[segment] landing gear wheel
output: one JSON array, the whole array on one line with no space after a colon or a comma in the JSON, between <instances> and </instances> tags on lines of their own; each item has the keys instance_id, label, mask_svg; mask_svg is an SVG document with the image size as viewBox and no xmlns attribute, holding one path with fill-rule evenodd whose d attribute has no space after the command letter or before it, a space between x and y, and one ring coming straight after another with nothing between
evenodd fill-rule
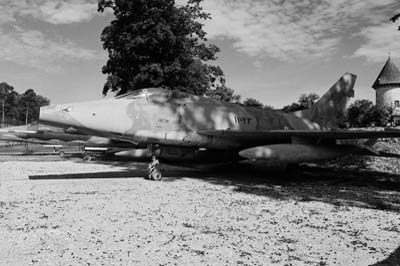
<instances>
[{"instance_id":1,"label":"landing gear wheel","mask_svg":"<svg viewBox=\"0 0 400 266\"><path fill-rule=\"evenodd\" d=\"M89 161L87 162L91 161L92 157L89 155L84 155L83 160L85 161Z\"/></svg>"},{"instance_id":2,"label":"landing gear wheel","mask_svg":"<svg viewBox=\"0 0 400 266\"><path fill-rule=\"evenodd\" d=\"M59 154L59 157L63 158L65 156L65 152L63 151L59 151L58 156Z\"/></svg>"},{"instance_id":3,"label":"landing gear wheel","mask_svg":"<svg viewBox=\"0 0 400 266\"><path fill-rule=\"evenodd\" d=\"M160 171L156 169L156 165L160 164L159 163L159 161L157 160L155 155L152 155L151 157L151 161L148 166L148 173L147 178L151 180L157 181L161 180L162 176L161 172Z\"/></svg>"},{"instance_id":4,"label":"landing gear wheel","mask_svg":"<svg viewBox=\"0 0 400 266\"><path fill-rule=\"evenodd\" d=\"M160 171L156 169L152 170L154 171L148 173L148 179L156 181L160 181L162 179L162 175Z\"/></svg>"}]
</instances>

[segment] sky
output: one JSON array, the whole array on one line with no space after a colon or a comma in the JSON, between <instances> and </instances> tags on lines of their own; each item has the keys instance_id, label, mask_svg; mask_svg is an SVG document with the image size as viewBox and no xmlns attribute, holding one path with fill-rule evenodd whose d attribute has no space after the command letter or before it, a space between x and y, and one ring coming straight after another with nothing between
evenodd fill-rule
<instances>
[{"instance_id":1,"label":"sky","mask_svg":"<svg viewBox=\"0 0 400 266\"><path fill-rule=\"evenodd\" d=\"M358 75L354 98L375 100L375 93L371 86L388 57L389 51L393 60L400 69L400 33L397 29L399 25L388 21L391 16L400 12L400 2L396 0L258 0L204 0L203 5L205 11L211 14L212 19L204 22L204 28L207 33L208 41L220 47L217 63L224 71L228 85L245 99L249 97L255 98L268 105L278 108L296 101L301 93L314 92L321 95L347 71ZM100 99L103 97L102 90L106 77L100 71L107 60L107 53L103 50L100 38L101 31L113 18L112 13L98 14L96 0L0 0L0 82L4 81L11 85L19 92L32 88L38 93L50 99L53 104ZM176 0L179 5L186 0Z\"/></svg>"}]
</instances>

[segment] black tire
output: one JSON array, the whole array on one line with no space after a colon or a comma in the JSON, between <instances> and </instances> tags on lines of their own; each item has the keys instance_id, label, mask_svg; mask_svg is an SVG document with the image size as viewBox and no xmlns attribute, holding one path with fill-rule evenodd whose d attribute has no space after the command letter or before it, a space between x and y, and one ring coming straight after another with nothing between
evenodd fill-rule
<instances>
[{"instance_id":1,"label":"black tire","mask_svg":"<svg viewBox=\"0 0 400 266\"><path fill-rule=\"evenodd\" d=\"M92 159L90 155L85 155L83 158L83 160L88 162L92 160L90 159Z\"/></svg>"},{"instance_id":2,"label":"black tire","mask_svg":"<svg viewBox=\"0 0 400 266\"><path fill-rule=\"evenodd\" d=\"M149 174L149 179L155 181L160 181L162 179L162 175L160 171L156 169L150 173Z\"/></svg>"},{"instance_id":3,"label":"black tire","mask_svg":"<svg viewBox=\"0 0 400 266\"><path fill-rule=\"evenodd\" d=\"M63 151L59 151L59 154L58 152L59 157L63 158L64 156L65 158L65 152Z\"/></svg>"}]
</instances>

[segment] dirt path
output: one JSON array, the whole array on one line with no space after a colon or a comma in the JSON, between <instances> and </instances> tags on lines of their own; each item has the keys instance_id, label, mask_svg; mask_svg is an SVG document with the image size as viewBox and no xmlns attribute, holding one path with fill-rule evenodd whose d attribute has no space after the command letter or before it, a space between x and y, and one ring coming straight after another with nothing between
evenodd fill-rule
<instances>
[{"instance_id":1,"label":"dirt path","mask_svg":"<svg viewBox=\"0 0 400 266\"><path fill-rule=\"evenodd\" d=\"M399 263L400 229L400 212L395 204L400 204L399 180L392 180L391 184L379 183L380 177L374 177L361 187L360 180L332 182L332 178L308 179L304 181L292 177L286 180L280 176L256 178L251 175L232 178L226 175L221 176L209 174L193 177L191 172L182 172L176 176L168 175L162 182L151 182L140 177L103 179L28 180L29 175L89 172L103 172L122 171L143 168L143 164L84 163L77 161L11 161L0 163L0 265L331 265L395 265ZM375 264L385 260L391 264Z\"/></svg>"}]
</instances>

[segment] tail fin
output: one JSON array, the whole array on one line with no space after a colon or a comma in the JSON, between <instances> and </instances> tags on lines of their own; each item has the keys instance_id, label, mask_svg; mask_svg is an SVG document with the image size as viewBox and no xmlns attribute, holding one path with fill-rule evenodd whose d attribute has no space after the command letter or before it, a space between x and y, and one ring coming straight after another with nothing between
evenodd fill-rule
<instances>
[{"instance_id":1,"label":"tail fin","mask_svg":"<svg viewBox=\"0 0 400 266\"><path fill-rule=\"evenodd\" d=\"M350 98L354 97L354 87L356 79L356 75L348 73L345 73L313 106L309 109L295 112L294 114L299 117L304 118L319 124L322 126L332 128L336 128L340 122L344 121L348 104L350 100Z\"/></svg>"}]
</instances>

